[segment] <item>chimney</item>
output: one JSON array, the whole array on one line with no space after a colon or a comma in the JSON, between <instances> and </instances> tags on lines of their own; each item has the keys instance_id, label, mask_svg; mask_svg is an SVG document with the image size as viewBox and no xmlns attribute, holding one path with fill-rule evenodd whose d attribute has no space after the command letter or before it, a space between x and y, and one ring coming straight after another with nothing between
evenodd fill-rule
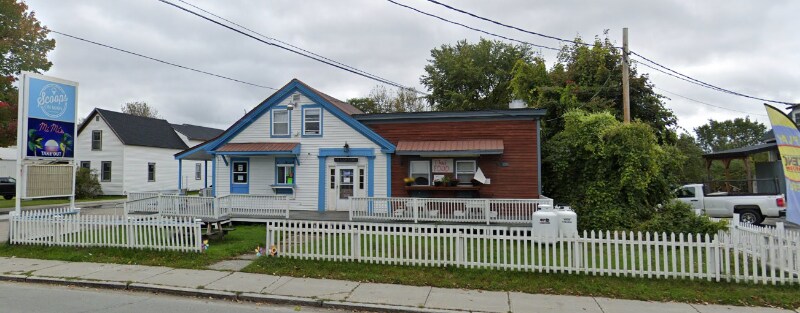
<instances>
[{"instance_id":1,"label":"chimney","mask_svg":"<svg viewBox=\"0 0 800 313\"><path fill-rule=\"evenodd\" d=\"M509 109L522 109L527 107L527 106L523 100L519 99L513 99L509 104Z\"/></svg>"}]
</instances>

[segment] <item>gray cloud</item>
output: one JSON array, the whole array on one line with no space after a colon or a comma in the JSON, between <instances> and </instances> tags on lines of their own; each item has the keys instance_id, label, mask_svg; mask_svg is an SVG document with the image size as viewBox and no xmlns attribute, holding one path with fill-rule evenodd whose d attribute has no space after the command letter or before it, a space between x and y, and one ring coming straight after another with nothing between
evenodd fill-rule
<instances>
[{"instance_id":1,"label":"gray cloud","mask_svg":"<svg viewBox=\"0 0 800 313\"><path fill-rule=\"evenodd\" d=\"M621 27L630 27L632 49L684 73L717 85L761 97L800 102L800 69L795 58L800 45L795 34L798 23L793 15L800 10L800 1L533 1L511 0L503 2L471 0L449 3L470 11L531 30L566 38L579 35L588 40L608 29L611 37L621 43ZM293 78L298 78L325 92L342 99L366 95L376 82L322 64L257 42L156 1L63 1L29 0L28 4L44 24L53 29L188 66L255 83L278 88ZM263 33L400 83L420 88L419 80L432 48L464 39L476 41L481 34L426 17L384 1L366 0L328 1L195 1L190 2ZM62 37L54 34L58 44L51 56L54 66L47 74L81 82L79 113L85 116L94 106L116 110L127 101L142 100L152 104L169 120L224 128L271 94L271 90L248 86L164 65ZM761 103L704 89L639 66L639 72L649 73L656 86L694 99L742 111L763 114ZM690 130L710 119L742 118L745 114L714 108L665 93L667 104L678 116L680 125ZM557 46L558 42L510 30L465 16L427 2L406 0L401 2L447 18L503 35L543 45ZM551 63L555 58L554 52L542 51L543 56ZM764 116L751 115L760 121L767 122Z\"/></svg>"}]
</instances>

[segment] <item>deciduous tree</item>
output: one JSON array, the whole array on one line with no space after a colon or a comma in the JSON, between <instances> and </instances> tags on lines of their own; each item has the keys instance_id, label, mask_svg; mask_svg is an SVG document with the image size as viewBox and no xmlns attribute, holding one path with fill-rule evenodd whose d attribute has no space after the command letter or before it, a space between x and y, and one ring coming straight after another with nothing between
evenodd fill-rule
<instances>
[{"instance_id":1,"label":"deciduous tree","mask_svg":"<svg viewBox=\"0 0 800 313\"><path fill-rule=\"evenodd\" d=\"M160 118L157 109L150 106L146 103L141 101L135 101L133 102L129 102L121 106L121 111L124 113L139 116L153 118Z\"/></svg>"},{"instance_id":2,"label":"deciduous tree","mask_svg":"<svg viewBox=\"0 0 800 313\"><path fill-rule=\"evenodd\" d=\"M507 108L508 104L512 99L511 91L509 85L513 76L512 70L517 62L521 60L528 63L533 61L533 55L531 47L481 39L478 43L472 44L464 40L458 42L454 45L444 45L431 51L431 58L425 68L425 73L420 80L430 93L428 100L433 110L441 111L465 111Z\"/></svg>"},{"instance_id":3,"label":"deciduous tree","mask_svg":"<svg viewBox=\"0 0 800 313\"><path fill-rule=\"evenodd\" d=\"M369 97L348 99L347 102L353 105L361 110L365 113L383 113L406 112L416 112L426 110L427 106L423 98L413 89L398 88L394 92L381 85L376 85L370 92Z\"/></svg>"},{"instance_id":4,"label":"deciduous tree","mask_svg":"<svg viewBox=\"0 0 800 313\"><path fill-rule=\"evenodd\" d=\"M758 144L763 141L763 137L766 132L766 126L759 122L752 120L748 117L743 118L736 118L732 120L718 121L709 119L708 123L699 127L695 128L696 135L701 148L707 152L716 152Z\"/></svg>"},{"instance_id":5,"label":"deciduous tree","mask_svg":"<svg viewBox=\"0 0 800 313\"><path fill-rule=\"evenodd\" d=\"M29 11L27 6L24 2L15 0L0 0L0 146L13 145L16 141L18 89L13 85L21 71L28 71L40 73L49 69L53 64L47 59L47 53L55 48L55 40L47 38L48 29L40 24L33 11Z\"/></svg>"}]
</instances>

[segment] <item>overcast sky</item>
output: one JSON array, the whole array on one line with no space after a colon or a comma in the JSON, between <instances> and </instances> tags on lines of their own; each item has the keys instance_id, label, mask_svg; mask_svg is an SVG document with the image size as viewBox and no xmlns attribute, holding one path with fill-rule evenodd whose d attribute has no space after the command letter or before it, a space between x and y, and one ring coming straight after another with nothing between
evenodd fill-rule
<instances>
[{"instance_id":1,"label":"overcast sky","mask_svg":"<svg viewBox=\"0 0 800 313\"><path fill-rule=\"evenodd\" d=\"M611 37L621 45L621 29L628 26L631 49L685 74L722 87L759 97L800 103L800 39L797 35L800 1L530 1L465 1L441 0L459 8L529 30L563 38L573 38L577 35L590 39L608 29ZM367 95L376 82L261 43L154 0L74 1L28 0L40 21L51 29L191 67L278 89L294 77L341 100ZM475 43L482 34L416 13L383 0L327 0L211 1L185 0L261 33L405 85L423 89L419 82L432 48L466 39ZM118 110L123 102L144 101L155 107L168 121L225 128L274 92L181 69L52 34L58 43L50 58L54 65L46 74L80 82L79 114L84 117L95 107ZM665 105L676 113L680 126L691 131L711 118L721 120L749 115L686 100L669 92L718 106L751 113L751 117L768 124L762 103L699 87L640 66L638 70L649 74L659 93L669 97ZM536 44L558 47L559 42L510 30L457 13L423 0L396 0L404 4L478 28ZM556 53L546 50L541 53L551 63Z\"/></svg>"}]
</instances>

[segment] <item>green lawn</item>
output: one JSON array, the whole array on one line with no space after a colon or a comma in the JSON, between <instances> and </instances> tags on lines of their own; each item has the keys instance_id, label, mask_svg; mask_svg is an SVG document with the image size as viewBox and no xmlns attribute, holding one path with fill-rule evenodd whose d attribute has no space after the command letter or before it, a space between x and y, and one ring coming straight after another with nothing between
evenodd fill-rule
<instances>
[{"instance_id":1,"label":"green lawn","mask_svg":"<svg viewBox=\"0 0 800 313\"><path fill-rule=\"evenodd\" d=\"M209 242L209 249L202 253L179 252L114 248L91 248L55 247L5 244L0 246L0 256L57 260L79 262L90 262L165 266L177 268L202 269L211 264L247 253L252 253L259 244L263 245L265 238L265 228L262 223L254 225L239 225L221 240L216 240Z\"/></svg>"},{"instance_id":2,"label":"green lawn","mask_svg":"<svg viewBox=\"0 0 800 313\"><path fill-rule=\"evenodd\" d=\"M53 199L47 199L25 200L20 204L24 207L31 206L47 205L62 204L68 204L70 199L64 198L55 198ZM90 199L77 199L76 202L85 202L96 201L111 200L126 199L126 196L109 196L104 195L96 198ZM0 198L0 208L14 208L16 199L6 200Z\"/></svg>"},{"instance_id":3,"label":"green lawn","mask_svg":"<svg viewBox=\"0 0 800 313\"><path fill-rule=\"evenodd\" d=\"M299 277L326 278L365 282L386 283L449 288L461 288L548 294L592 296L642 300L724 304L744 306L769 306L794 309L800 306L800 288L796 286L768 286L748 284L720 283L694 280L664 279L648 279L568 274L551 274L495 270L434 267L399 266L346 262L300 260L284 258L262 257L242 271L248 272Z\"/></svg>"}]
</instances>

